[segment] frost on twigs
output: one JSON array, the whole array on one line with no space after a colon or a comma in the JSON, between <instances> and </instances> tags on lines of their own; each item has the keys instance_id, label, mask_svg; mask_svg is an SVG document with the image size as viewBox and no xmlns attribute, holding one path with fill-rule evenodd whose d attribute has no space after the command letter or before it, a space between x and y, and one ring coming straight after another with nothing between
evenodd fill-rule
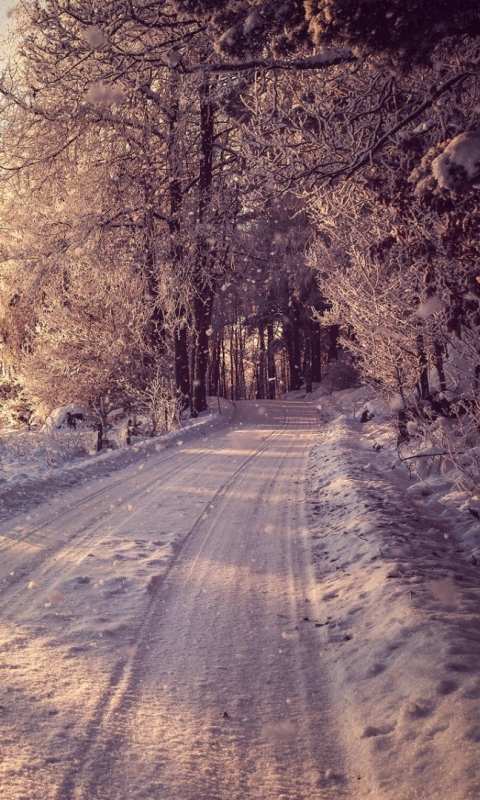
<instances>
[{"instance_id":1,"label":"frost on twigs","mask_svg":"<svg viewBox=\"0 0 480 800\"><path fill-rule=\"evenodd\" d=\"M120 105L124 99L122 92L100 81L91 83L86 95L86 98L88 102L98 105Z\"/></svg>"},{"instance_id":2,"label":"frost on twigs","mask_svg":"<svg viewBox=\"0 0 480 800\"><path fill-rule=\"evenodd\" d=\"M135 404L140 412L144 413L149 417L150 436L155 436L158 431L163 430L168 431L180 427L181 414L183 409L184 398L177 393L174 382L163 374L162 367L160 364L149 381L142 390L133 389ZM176 443L181 445L180 441Z\"/></svg>"}]
</instances>

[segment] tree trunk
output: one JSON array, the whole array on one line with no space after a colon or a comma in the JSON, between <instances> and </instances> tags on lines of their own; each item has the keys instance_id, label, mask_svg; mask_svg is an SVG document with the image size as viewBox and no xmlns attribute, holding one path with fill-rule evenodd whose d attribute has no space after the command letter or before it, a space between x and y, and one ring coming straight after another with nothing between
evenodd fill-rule
<instances>
[{"instance_id":1,"label":"tree trunk","mask_svg":"<svg viewBox=\"0 0 480 800\"><path fill-rule=\"evenodd\" d=\"M242 326L241 321L238 325L239 339L239 384L238 399L246 399L246 389L245 372L244 368L245 364L245 333L243 325Z\"/></svg>"},{"instance_id":2,"label":"tree trunk","mask_svg":"<svg viewBox=\"0 0 480 800\"><path fill-rule=\"evenodd\" d=\"M154 303L146 331L146 337L151 351L146 360L150 364L165 350L165 334L163 313L158 300L158 279L155 254L155 224L152 210L150 208L145 212L144 221L146 264L145 263L148 292ZM145 194L148 208L153 204L153 190L145 183Z\"/></svg>"},{"instance_id":3,"label":"tree trunk","mask_svg":"<svg viewBox=\"0 0 480 800\"><path fill-rule=\"evenodd\" d=\"M210 396L214 397L220 395L220 345L219 341L214 341L210 360L209 371L209 378L208 383Z\"/></svg>"},{"instance_id":4,"label":"tree trunk","mask_svg":"<svg viewBox=\"0 0 480 800\"><path fill-rule=\"evenodd\" d=\"M227 398L227 383L226 364L225 343L224 330L222 330L221 347L221 384L222 382L221 393L222 397Z\"/></svg>"},{"instance_id":5,"label":"tree trunk","mask_svg":"<svg viewBox=\"0 0 480 800\"><path fill-rule=\"evenodd\" d=\"M197 294L193 301L194 334L195 340L193 354L193 385L192 410L197 414L207 410L207 392L206 385L209 349L209 339L207 332L210 327L212 317L214 296L214 289L204 285L202 294Z\"/></svg>"},{"instance_id":6,"label":"tree trunk","mask_svg":"<svg viewBox=\"0 0 480 800\"><path fill-rule=\"evenodd\" d=\"M258 331L259 335L259 355L258 368L256 378L257 378L256 395L256 399L265 399L265 393L265 336L264 325L260 323Z\"/></svg>"},{"instance_id":7,"label":"tree trunk","mask_svg":"<svg viewBox=\"0 0 480 800\"><path fill-rule=\"evenodd\" d=\"M439 387L441 392L446 392L447 388L447 384L445 372L444 367L444 363L443 359L444 355L443 350L441 344L436 340L434 345L435 353L435 365L438 373L439 379Z\"/></svg>"},{"instance_id":8,"label":"tree trunk","mask_svg":"<svg viewBox=\"0 0 480 800\"><path fill-rule=\"evenodd\" d=\"M235 399L235 387L236 383L235 366L235 361L234 356L235 352L234 341L234 324L230 328L229 346L230 352L230 398L233 402Z\"/></svg>"},{"instance_id":9,"label":"tree trunk","mask_svg":"<svg viewBox=\"0 0 480 800\"><path fill-rule=\"evenodd\" d=\"M273 323L267 323L267 364L268 386L268 399L275 399L276 395L276 371L274 345L274 330Z\"/></svg>"},{"instance_id":10,"label":"tree trunk","mask_svg":"<svg viewBox=\"0 0 480 800\"><path fill-rule=\"evenodd\" d=\"M417 337L417 349L420 369L419 384L420 396L423 400L429 397L429 389L428 374L427 359L424 347L424 338L420 333Z\"/></svg>"},{"instance_id":11,"label":"tree trunk","mask_svg":"<svg viewBox=\"0 0 480 800\"><path fill-rule=\"evenodd\" d=\"M305 332L304 364L304 372L306 393L312 393L313 389L312 380L312 343L310 319L308 319L308 323Z\"/></svg>"},{"instance_id":12,"label":"tree trunk","mask_svg":"<svg viewBox=\"0 0 480 800\"><path fill-rule=\"evenodd\" d=\"M214 117L214 105L212 101L208 75L204 77L199 89L200 113L200 122L198 202L198 225L200 232L197 242L197 263L194 276L194 295L193 306L194 335L192 411L195 415L207 409L207 394L206 385L209 349L209 341L207 333L211 323L214 297L214 281L210 278L215 256L208 238L202 230L212 198L213 167Z\"/></svg>"},{"instance_id":13,"label":"tree trunk","mask_svg":"<svg viewBox=\"0 0 480 800\"><path fill-rule=\"evenodd\" d=\"M189 407L190 403L190 384L187 328L185 324L182 327L174 332L175 368L175 375L177 392L182 399L182 404L183 410Z\"/></svg>"},{"instance_id":14,"label":"tree trunk","mask_svg":"<svg viewBox=\"0 0 480 800\"><path fill-rule=\"evenodd\" d=\"M311 353L312 382L321 382L321 332L320 323L316 320L310 320Z\"/></svg>"},{"instance_id":15,"label":"tree trunk","mask_svg":"<svg viewBox=\"0 0 480 800\"><path fill-rule=\"evenodd\" d=\"M170 172L169 192L170 212L169 222L170 246L170 258L172 264L181 264L183 259L183 248L180 229L183 200L181 181L181 160L178 153L177 128L177 123L179 111L179 99L178 76L171 72L170 77L170 104L171 112L169 126L169 138L168 149ZM180 303L175 310L176 317L180 322L180 327L174 329L175 376L177 393L182 399L182 405L183 411L191 405L191 397L188 340L188 334L186 325L182 320L186 314L185 309Z\"/></svg>"},{"instance_id":16,"label":"tree trunk","mask_svg":"<svg viewBox=\"0 0 480 800\"><path fill-rule=\"evenodd\" d=\"M338 340L340 329L340 325L333 325L329 327L329 337L328 360L328 364L332 361L337 360L338 356Z\"/></svg>"},{"instance_id":17,"label":"tree trunk","mask_svg":"<svg viewBox=\"0 0 480 800\"><path fill-rule=\"evenodd\" d=\"M287 392L290 379L288 366L289 362L288 359L288 355L282 352L281 365L281 389L282 393Z\"/></svg>"},{"instance_id":18,"label":"tree trunk","mask_svg":"<svg viewBox=\"0 0 480 800\"><path fill-rule=\"evenodd\" d=\"M285 331L289 364L290 379L289 384L289 391L294 391L300 389L301 385L301 372L300 365L301 361L300 342L299 309L298 302L292 298L290 302L288 323L285 327Z\"/></svg>"},{"instance_id":19,"label":"tree trunk","mask_svg":"<svg viewBox=\"0 0 480 800\"><path fill-rule=\"evenodd\" d=\"M239 391L240 381L240 364L239 347L238 326L236 323L233 327L233 362L235 369L234 396L235 401L236 400L240 399Z\"/></svg>"}]
</instances>

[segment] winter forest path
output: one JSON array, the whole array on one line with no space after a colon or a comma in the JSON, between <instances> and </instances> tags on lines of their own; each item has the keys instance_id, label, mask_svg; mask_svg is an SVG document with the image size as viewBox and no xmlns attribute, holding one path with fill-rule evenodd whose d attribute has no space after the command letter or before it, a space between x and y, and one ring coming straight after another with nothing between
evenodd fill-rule
<instances>
[{"instance_id":1,"label":"winter forest path","mask_svg":"<svg viewBox=\"0 0 480 800\"><path fill-rule=\"evenodd\" d=\"M318 425L314 408L300 402L241 403L228 430L152 457L143 471L132 467L104 483L63 494L60 509L39 512L16 536L8 536L6 524L0 528L0 546L13 574L1 597L0 675L5 676L2 733L4 749L0 780L2 798L48 800L250 800L330 800L358 796L346 776L318 638L304 619L312 614L308 591L312 584L303 484L308 456ZM177 542L172 564L162 571L162 558L151 558L172 538L173 528Z\"/></svg>"}]
</instances>

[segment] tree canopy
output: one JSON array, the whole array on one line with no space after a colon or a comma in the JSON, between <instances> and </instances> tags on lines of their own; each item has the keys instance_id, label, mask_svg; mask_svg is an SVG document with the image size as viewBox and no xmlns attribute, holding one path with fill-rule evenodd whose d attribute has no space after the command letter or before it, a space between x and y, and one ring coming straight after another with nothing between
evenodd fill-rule
<instances>
[{"instance_id":1,"label":"tree canopy","mask_svg":"<svg viewBox=\"0 0 480 800\"><path fill-rule=\"evenodd\" d=\"M103 395L156 405L152 424L156 429L166 394L173 392L172 407L189 406L193 415L206 409L207 394L274 399L284 391L319 381L342 346L361 377L390 402L401 440L422 436L438 444L477 481L480 465L466 457L472 430L479 426L480 320L479 188L480 182L480 35L477 2L461 0L451 9L445 2L341 0L230 1L158 0L24 0L17 9L16 51L0 78L2 125L0 133L0 333L3 397L43 414L68 398L96 406Z\"/></svg>"},{"instance_id":2,"label":"tree canopy","mask_svg":"<svg viewBox=\"0 0 480 800\"><path fill-rule=\"evenodd\" d=\"M428 59L437 44L445 39L479 35L480 31L480 10L476 0L461 0L453 4L448 0L286 0L280 3L275 0L236 0L232 2L221 0L175 0L175 8L206 23L213 34L216 46L221 52L241 58L247 54L267 48L278 56L296 53L306 47L331 46L351 46L368 53L387 53L396 57L406 64Z\"/></svg>"}]
</instances>

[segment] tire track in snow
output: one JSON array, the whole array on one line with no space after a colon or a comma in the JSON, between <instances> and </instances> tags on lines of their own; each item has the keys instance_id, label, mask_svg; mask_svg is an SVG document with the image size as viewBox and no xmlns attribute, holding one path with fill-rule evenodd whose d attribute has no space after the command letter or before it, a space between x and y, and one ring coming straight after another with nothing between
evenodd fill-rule
<instances>
[{"instance_id":1,"label":"tire track in snow","mask_svg":"<svg viewBox=\"0 0 480 800\"><path fill-rule=\"evenodd\" d=\"M83 459L75 464L70 463L63 468L53 469L44 475L28 476L13 484L0 477L0 524L14 516L27 513L44 503L46 499L52 499L63 493L84 486L89 483L134 466L157 452L159 446L166 450L175 449L180 441L189 443L208 438L214 433L223 430L230 424L233 408L227 408L226 413L214 414L203 418L192 425L188 425L157 439L143 440L131 447L118 449L106 458Z\"/></svg>"},{"instance_id":2,"label":"tire track in snow","mask_svg":"<svg viewBox=\"0 0 480 800\"><path fill-rule=\"evenodd\" d=\"M106 692L99 700L94 714L88 726L85 738L86 745L82 745L80 749L73 758L75 764L80 764L86 759L89 750L93 747L103 719L109 706L116 701L117 696L127 680L134 663L136 657L130 657L119 662L116 666ZM200 529L207 513L206 509L217 503L218 499L223 497L228 490L229 486L234 484L237 478L257 456L267 450L273 440L279 438L287 422L285 413L282 424L282 431L277 429L263 436L263 440L256 449L249 453L226 480L206 502L186 538L188 540ZM140 628L134 647L137 651L143 647L150 636L151 626L158 609L153 595ZM72 797L72 779L68 774L62 783L56 797L63 800ZM169 573L181 555L181 550L173 560L167 572L155 586L154 596L158 594L161 584L168 580ZM205 451L195 457L195 463L190 465L192 470L197 468L197 461L205 457ZM185 464L183 460L176 473L183 472ZM185 541L185 537L179 547L183 548ZM215 447L214 443L209 450ZM78 770L76 766L75 775Z\"/></svg>"},{"instance_id":3,"label":"tire track in snow","mask_svg":"<svg viewBox=\"0 0 480 800\"><path fill-rule=\"evenodd\" d=\"M39 524L29 529L23 534L12 535L11 528L0 543L0 558L4 563L9 552L23 545L38 547L38 554L32 557L30 550L25 553L25 560L18 563L12 573L10 561L7 572L0 576L3 598L9 593L11 603L15 595L10 590L23 592L26 580L41 568L44 573L53 566L61 554L63 561L68 561L70 556L95 537L107 519L111 526L124 512L124 507L132 501L139 505L142 499L160 484L167 490L169 485L180 475L186 478L197 470L197 464L217 445L210 441L198 452L189 454L187 449L168 456L161 455L151 464L145 465L142 461L142 472L115 480L100 489L90 492L87 496L64 509L51 514ZM100 504L102 500L110 501L110 496L120 488L130 487L129 493L121 499L121 506L115 509L103 508ZM57 530L63 519L68 524L69 538L58 538ZM81 516L85 509L93 514L86 519ZM156 473L151 480L145 482L145 476L152 472ZM78 526L75 530L75 515L79 517ZM0 540L2 531L6 526L0 524Z\"/></svg>"},{"instance_id":4,"label":"tire track in snow","mask_svg":"<svg viewBox=\"0 0 480 800\"><path fill-rule=\"evenodd\" d=\"M100 700L81 748L75 754L75 767L66 773L56 795L57 800L71 800L167 797L171 800L239 800L245 798L315 800L346 797L341 782L334 782L335 775L342 776L342 766L331 724L315 634L303 620L309 575L302 529L304 521L299 487L292 483L291 467L304 469L310 437L287 431L286 420L279 431L275 431L233 472L209 503L214 507L207 516L201 513L152 599L141 626L133 657L119 664L109 688ZM305 414L311 432L315 420Z\"/></svg>"},{"instance_id":5,"label":"tire track in snow","mask_svg":"<svg viewBox=\"0 0 480 800\"><path fill-rule=\"evenodd\" d=\"M67 518L71 522L72 514L95 501L114 491L121 486L131 483L137 479L139 475L135 474L110 483L106 486L90 493L86 497L66 509L53 513L41 523L30 529L22 536L11 536L10 541L6 535L0 545L0 557L19 544L30 541L35 535L44 531L51 525L55 525L63 518ZM142 477L150 472L155 471L160 467L167 466L170 461L176 460L178 453L155 463L142 469ZM187 460L177 467L173 467L173 472L168 473L169 477L174 477L185 468L202 458L203 454L194 454ZM147 493L150 488L158 483L162 476L155 476L154 480L147 484L142 480L143 489L142 496Z\"/></svg>"},{"instance_id":6,"label":"tire track in snow","mask_svg":"<svg viewBox=\"0 0 480 800\"><path fill-rule=\"evenodd\" d=\"M70 563L75 570L75 553L83 551L89 541L93 542L107 520L111 527L125 512L125 506L133 501L137 504L159 484L174 480L180 475L196 469L196 464L202 458L202 454L195 454L188 458L182 456L181 463L176 466L168 465L173 457L142 470L142 476L137 475L124 478L94 492L65 510L50 515L38 525L5 544L5 539L0 546L0 558L4 564L10 551L20 548L18 555L19 561L12 570L11 558L6 572L0 578L2 589L2 602L11 604L24 594L26 582L41 570L43 578L52 568L57 570L60 557L65 564ZM110 502L110 495L123 486L130 486L130 492L114 510L98 505L103 501ZM63 532L59 538L58 531L63 520L68 524L68 539ZM160 473L145 483L142 477L149 472L158 472L160 468ZM29 548L33 545L38 550L33 557ZM85 518L85 510L92 513ZM142 480L141 491L137 485ZM76 514L80 519L75 520Z\"/></svg>"}]
</instances>

